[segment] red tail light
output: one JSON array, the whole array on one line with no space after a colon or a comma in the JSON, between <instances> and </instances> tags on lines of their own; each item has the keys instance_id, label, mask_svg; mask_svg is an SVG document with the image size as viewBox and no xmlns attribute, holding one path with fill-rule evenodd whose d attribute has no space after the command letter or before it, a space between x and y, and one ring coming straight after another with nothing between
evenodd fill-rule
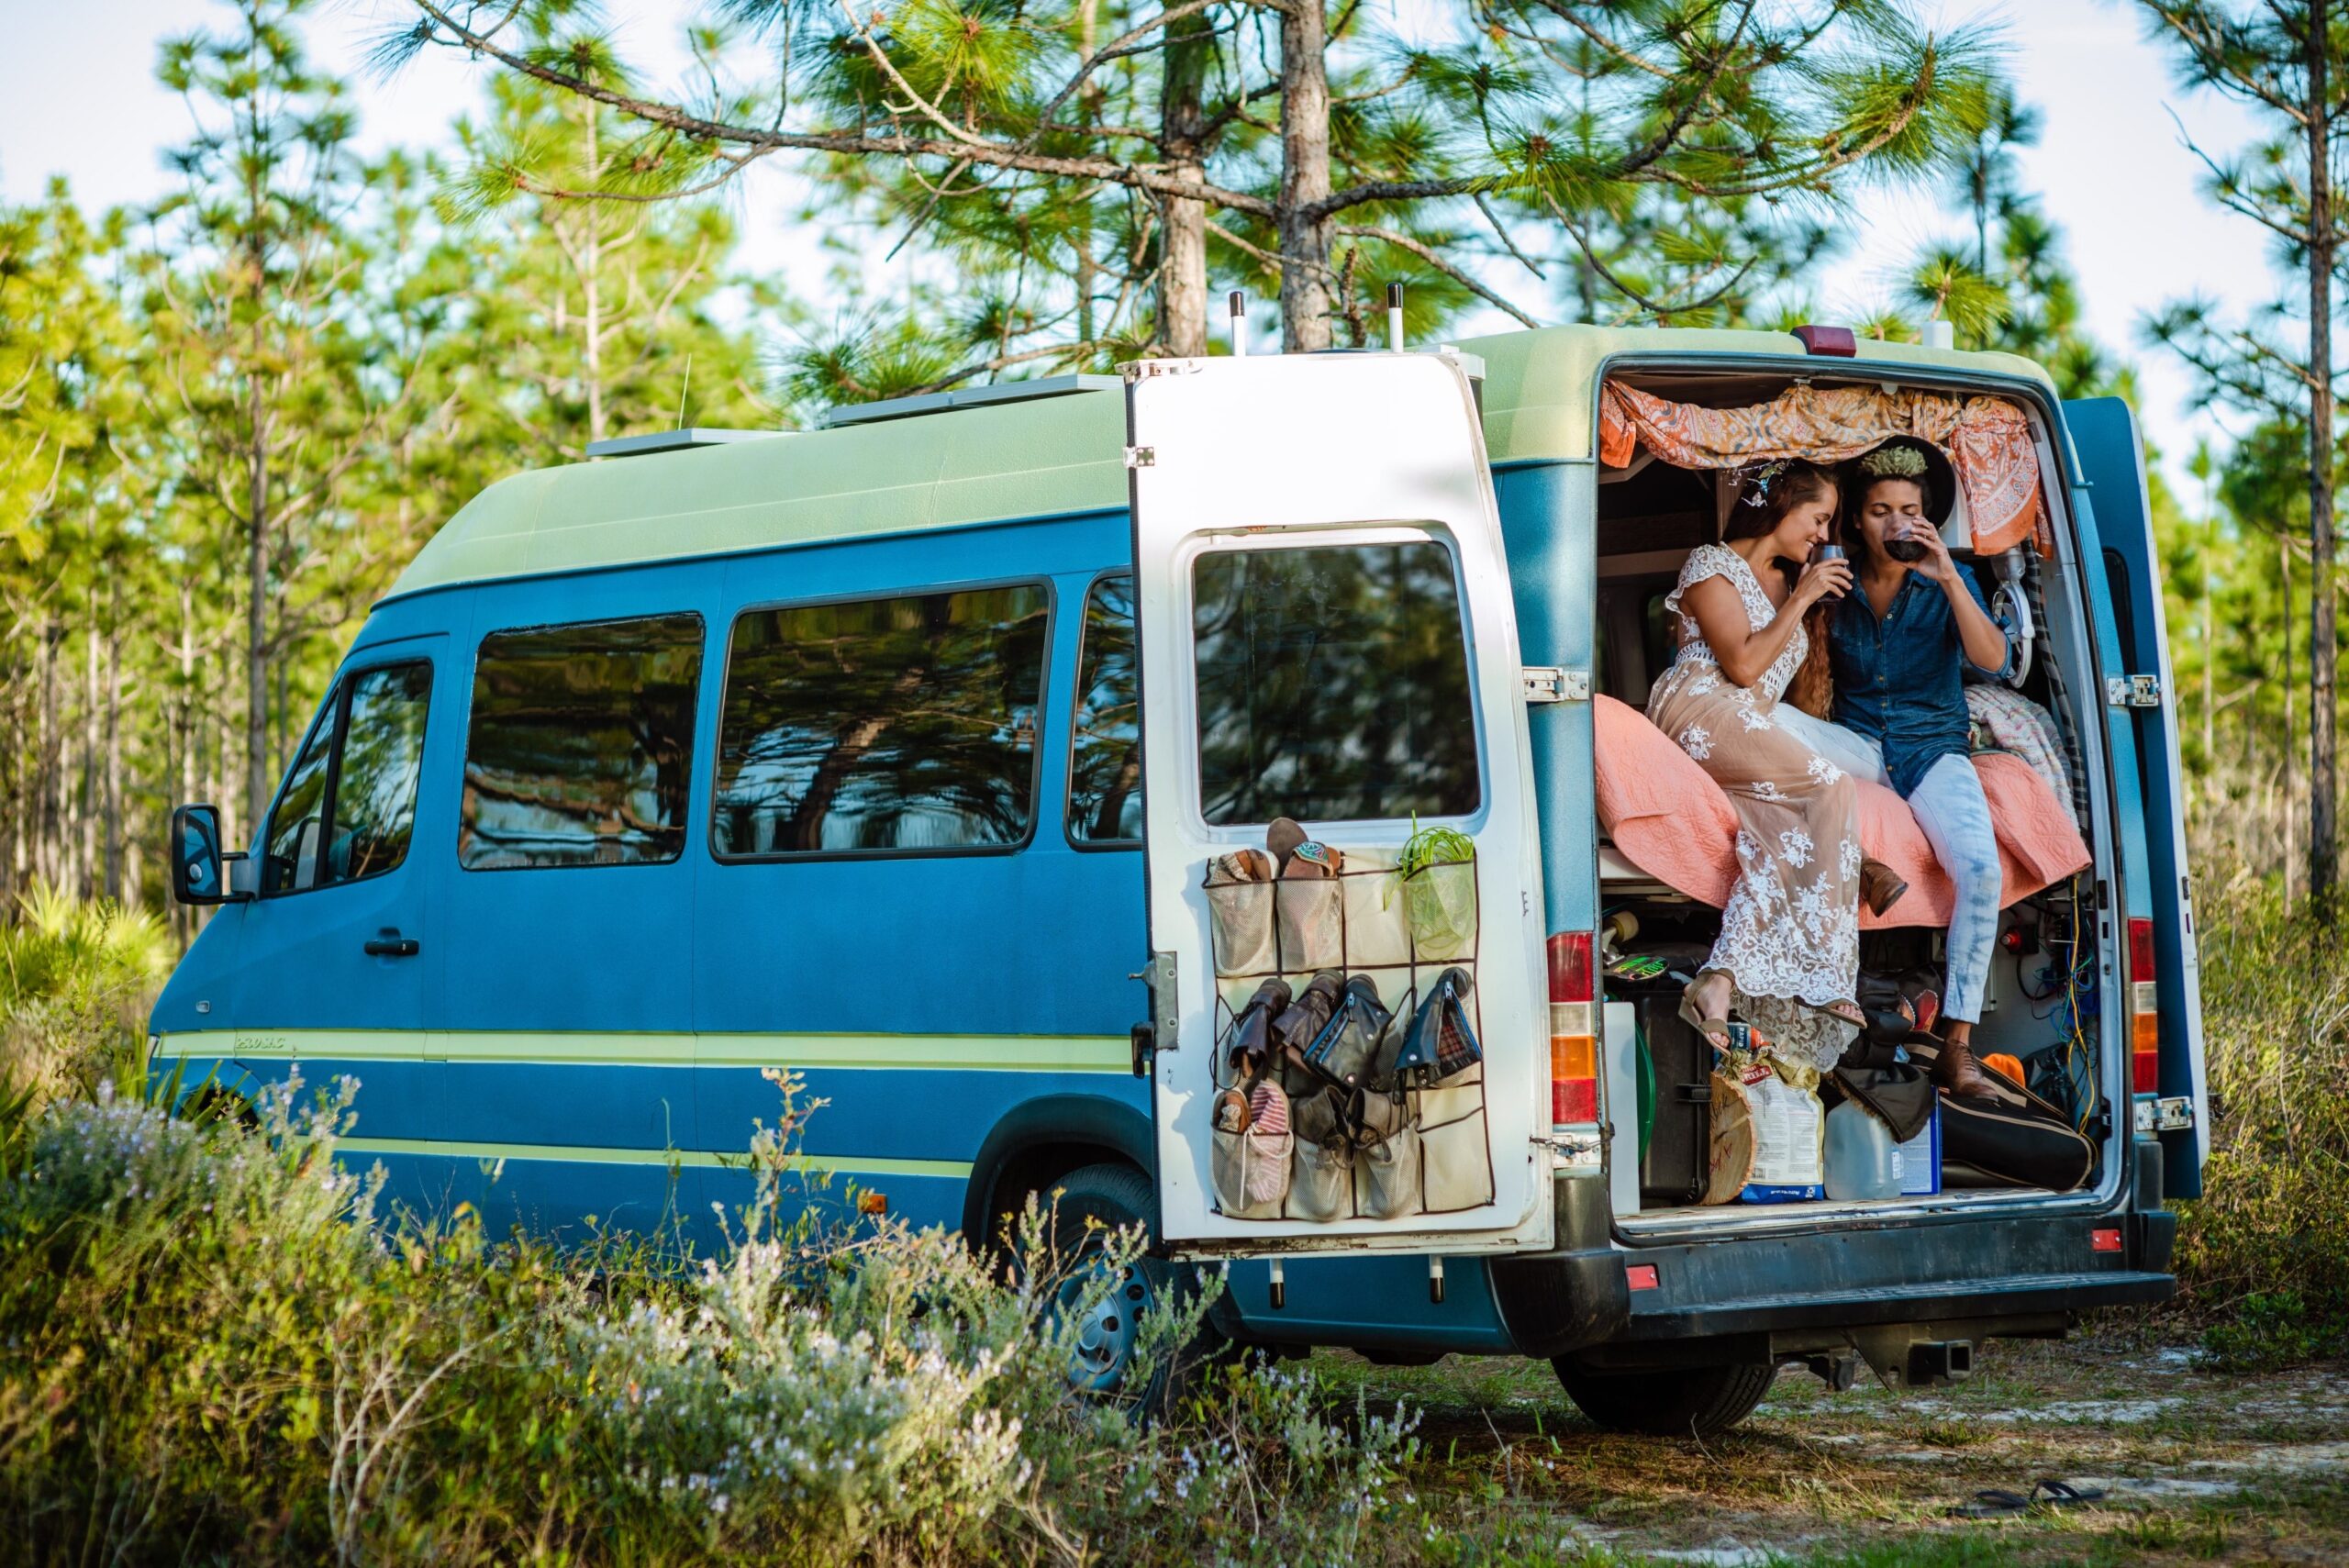
<instances>
[{"instance_id":1,"label":"red tail light","mask_svg":"<svg viewBox=\"0 0 2349 1568\"><path fill-rule=\"evenodd\" d=\"M1596 996L1592 934L1586 930L1555 933L1548 939L1552 1105L1553 1128L1595 1124L1598 1117L1596 1039Z\"/></svg>"},{"instance_id":2,"label":"red tail light","mask_svg":"<svg viewBox=\"0 0 2349 1568\"><path fill-rule=\"evenodd\" d=\"M2127 923L2129 944L2127 987L2131 1022L2132 1078L2133 1093L2154 1094L2159 1091L2159 1025L2154 926L2150 919L2132 918Z\"/></svg>"}]
</instances>

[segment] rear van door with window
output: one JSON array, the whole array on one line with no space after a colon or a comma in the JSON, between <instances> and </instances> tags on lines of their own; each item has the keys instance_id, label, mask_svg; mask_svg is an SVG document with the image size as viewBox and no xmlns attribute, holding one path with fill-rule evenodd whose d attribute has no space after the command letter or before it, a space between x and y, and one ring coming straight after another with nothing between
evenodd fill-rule
<instances>
[{"instance_id":1,"label":"rear van door with window","mask_svg":"<svg viewBox=\"0 0 2349 1568\"><path fill-rule=\"evenodd\" d=\"M1498 1251L1547 1246L1551 1240L1553 1029L1542 964L1542 901L1513 605L1472 386L1449 357L1357 354L1146 362L1129 371L1137 630L1142 695L1142 796L1152 1003L1149 1028L1163 1237L1183 1256L1313 1251ZM1364 995L1361 1017L1401 1031L1449 985L1458 1000L1442 1067L1417 1073L1401 1105L1374 1106L1379 1072L1331 1093L1293 1062L1270 1068L1281 1099L1257 1095L1267 1070L1234 1054L1240 1019L1270 985L1301 998L1319 974ZM1229 868L1264 853L1270 824L1287 817L1335 853L1271 883L1232 884ZM1474 862L1407 886L1401 856L1419 829L1446 829L1474 845ZM1230 1130L1231 1094L1256 1101L1247 1131ZM1563 1044L1588 1055L1586 1018ZM1481 1060L1450 1046L1471 1032Z\"/></svg>"},{"instance_id":2,"label":"rear van door with window","mask_svg":"<svg viewBox=\"0 0 2349 1568\"><path fill-rule=\"evenodd\" d=\"M2131 891L2131 914L2150 919L2150 943L2132 930L2132 983L2142 982L2144 961L2152 960L2159 1041L2153 1071L2133 1075L2134 1090L2190 1104L2194 1127L2165 1133L2165 1194L2171 1197L2198 1197L2209 1136L2197 940L2193 922L2176 693L2167 639L2155 541L2144 474L2144 450L2133 412L2123 398L2109 397L2066 402L2063 414L2089 490L2092 525L2103 554L2123 669L2108 673L2127 684L2121 694L2132 719L2144 827L2148 887Z\"/></svg>"}]
</instances>

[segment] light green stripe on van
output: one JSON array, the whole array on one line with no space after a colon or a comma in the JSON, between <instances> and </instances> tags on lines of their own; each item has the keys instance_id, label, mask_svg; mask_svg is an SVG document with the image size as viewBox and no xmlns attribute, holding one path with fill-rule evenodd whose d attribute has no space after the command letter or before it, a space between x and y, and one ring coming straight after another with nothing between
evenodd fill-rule
<instances>
[{"instance_id":1,"label":"light green stripe on van","mask_svg":"<svg viewBox=\"0 0 2349 1568\"><path fill-rule=\"evenodd\" d=\"M629 1033L539 1031L364 1031L297 1029L257 1031L206 1030L161 1036L157 1052L165 1057L394 1061L745 1068L776 1066L879 1069L1128 1073L1130 1070L1130 1041L1124 1037Z\"/></svg>"},{"instance_id":2,"label":"light green stripe on van","mask_svg":"<svg viewBox=\"0 0 2349 1568\"><path fill-rule=\"evenodd\" d=\"M395 583L388 598L467 583L604 569L996 522L1122 509L1128 502L1123 394L1108 389L672 452L583 462L518 474L484 489L443 526ZM1791 335L1754 331L1571 326L1462 341L1486 367L1482 403L1486 446L1494 463L1588 461L1593 455L1598 368L1622 354L1801 359L1804 350ZM2047 384L2046 373L2024 359L1862 340L1860 361L2023 376ZM1851 361L1814 361L1822 378L1847 368Z\"/></svg>"},{"instance_id":3,"label":"light green stripe on van","mask_svg":"<svg viewBox=\"0 0 2349 1568\"><path fill-rule=\"evenodd\" d=\"M501 1160L700 1168L746 1165L746 1156L701 1151L662 1150L354 1137L338 1138L336 1148L350 1154L383 1154L495 1161ZM974 1168L969 1162L794 1154L786 1168L848 1176L929 1176L967 1180Z\"/></svg>"}]
</instances>

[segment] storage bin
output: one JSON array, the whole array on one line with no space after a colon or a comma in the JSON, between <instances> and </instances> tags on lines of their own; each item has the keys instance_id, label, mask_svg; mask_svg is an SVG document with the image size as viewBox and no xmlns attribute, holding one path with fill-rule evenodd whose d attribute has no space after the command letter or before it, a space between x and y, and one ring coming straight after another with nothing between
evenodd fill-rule
<instances>
[{"instance_id":1,"label":"storage bin","mask_svg":"<svg viewBox=\"0 0 2349 1568\"><path fill-rule=\"evenodd\" d=\"M1495 1189L1485 1110L1480 1096L1474 1110L1447 1122L1438 1123L1423 1112L1419 1137L1424 1208L1429 1213L1450 1213L1490 1205Z\"/></svg>"},{"instance_id":2,"label":"storage bin","mask_svg":"<svg viewBox=\"0 0 2349 1568\"><path fill-rule=\"evenodd\" d=\"M1443 862L1424 867L1401 883L1401 900L1416 959L1421 962L1439 962L1472 957L1475 950L1477 928L1477 881L1474 861Z\"/></svg>"},{"instance_id":3,"label":"storage bin","mask_svg":"<svg viewBox=\"0 0 2349 1568\"><path fill-rule=\"evenodd\" d=\"M1268 1136L1252 1129L1236 1133L1218 1129L1212 1132L1211 1175L1219 1213L1249 1220L1279 1218L1289 1186L1294 1134L1286 1131Z\"/></svg>"},{"instance_id":4,"label":"storage bin","mask_svg":"<svg viewBox=\"0 0 2349 1568\"><path fill-rule=\"evenodd\" d=\"M1287 1218L1326 1222L1351 1218L1353 1213L1353 1150L1341 1143L1328 1145L1305 1140L1294 1140L1293 1167L1286 1207Z\"/></svg>"},{"instance_id":5,"label":"storage bin","mask_svg":"<svg viewBox=\"0 0 2349 1568\"><path fill-rule=\"evenodd\" d=\"M1368 850L1348 853L1345 873L1338 879L1343 890L1346 960L1351 970L1406 966L1411 959L1411 938L1391 856Z\"/></svg>"},{"instance_id":6,"label":"storage bin","mask_svg":"<svg viewBox=\"0 0 2349 1568\"><path fill-rule=\"evenodd\" d=\"M1275 891L1279 970L1286 974L1346 967L1345 907L1344 877L1284 877L1269 884Z\"/></svg>"},{"instance_id":7,"label":"storage bin","mask_svg":"<svg viewBox=\"0 0 2349 1568\"><path fill-rule=\"evenodd\" d=\"M1407 1123L1385 1138L1370 1143L1361 1151L1359 1164L1360 1202L1364 1218L1394 1219L1417 1214L1422 1211L1420 1137L1416 1124Z\"/></svg>"},{"instance_id":8,"label":"storage bin","mask_svg":"<svg viewBox=\"0 0 2349 1568\"><path fill-rule=\"evenodd\" d=\"M1208 905L1214 964L1219 976L1256 976L1273 973L1277 964L1274 932L1275 883L1234 881L1206 885L1204 890Z\"/></svg>"}]
</instances>

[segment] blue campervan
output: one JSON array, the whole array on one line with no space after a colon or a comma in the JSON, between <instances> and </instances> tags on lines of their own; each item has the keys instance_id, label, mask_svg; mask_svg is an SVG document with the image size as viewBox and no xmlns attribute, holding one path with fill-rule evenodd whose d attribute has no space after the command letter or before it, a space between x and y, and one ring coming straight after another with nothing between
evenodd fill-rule
<instances>
[{"instance_id":1,"label":"blue campervan","mask_svg":"<svg viewBox=\"0 0 2349 1568\"><path fill-rule=\"evenodd\" d=\"M839 1201L961 1232L983 1248L1031 1194L1156 1238L1132 1295L1219 1268L1219 1337L1261 1347L1345 1346L1390 1362L1463 1353L1542 1356L1596 1419L1634 1430L1713 1430L1743 1418L1781 1364L1921 1382L1962 1374L1984 1338L2062 1335L2085 1309L2166 1296L2174 1222L2165 1200L2197 1193L2205 1136L2196 960L2164 624L2137 428L2118 400L2065 403L2027 361L1807 334L1562 328L1404 352L1177 361L843 409L807 432L676 431L498 482L450 518L368 616L247 849L229 854L207 806L175 818L175 888L216 908L153 1011L154 1067L209 1094L247 1096L290 1073L359 1080L350 1158L384 1166L399 1200L562 1238L599 1227L698 1226L750 1190L741 1158L787 1067L821 1100L803 1148ZM2063 1062L2091 1173L2062 1192L1949 1166L1924 1190L1865 1202L1705 1205L1644 1179L1675 1115L1644 1020L1607 978L1640 928L1702 939L1710 910L1630 862L1602 831L1594 783L1595 704L1643 701L1678 559L1719 532L1718 475L1602 462L1599 404L1609 383L1705 407L1742 408L1799 386L1894 386L2011 405L2036 445L2051 546L1991 563L2028 613L2034 657L2019 690L2053 722L2091 864L2010 911L1976 1049ZM1232 1045L1267 995L1297 1006L1327 973L1328 1061L1427 1057L1375 1142L1340 1150L1264 1115ZM1291 818L1330 849L1327 877L1258 879L1268 827ZM1117 1379L1132 1318L1110 1309L1086 1340L1091 1380ZM2040 1003L2057 936L2066 1005Z\"/></svg>"}]
</instances>

